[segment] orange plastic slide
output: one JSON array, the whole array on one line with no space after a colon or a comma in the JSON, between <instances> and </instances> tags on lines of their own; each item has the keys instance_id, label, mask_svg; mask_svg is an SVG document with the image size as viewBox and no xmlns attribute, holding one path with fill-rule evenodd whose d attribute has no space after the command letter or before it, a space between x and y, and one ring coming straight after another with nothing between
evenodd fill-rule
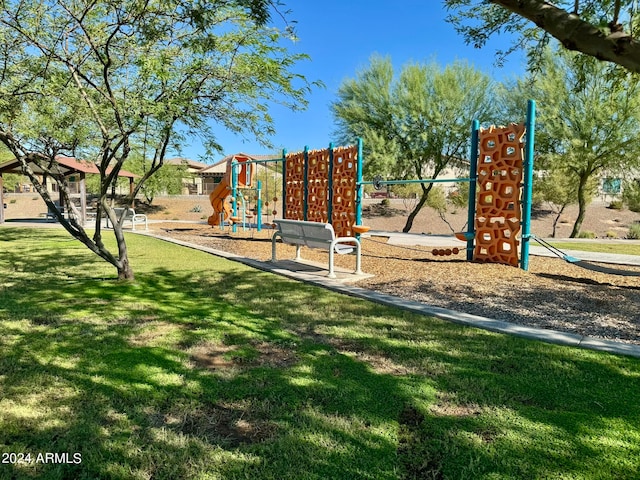
<instances>
[{"instance_id":1,"label":"orange plastic slide","mask_svg":"<svg viewBox=\"0 0 640 480\"><path fill-rule=\"evenodd\" d=\"M220 215L223 214L222 220L226 221L230 218L232 211L231 205L226 200L230 193L230 186L228 182L228 175L225 175L222 180L218 183L216 187L209 196L210 202L213 208L214 212L208 219L208 224L214 226L220 224Z\"/></svg>"},{"instance_id":2,"label":"orange plastic slide","mask_svg":"<svg viewBox=\"0 0 640 480\"><path fill-rule=\"evenodd\" d=\"M231 192L232 162L236 162L239 166L237 174L238 188L249 187L253 186L254 175L254 171L249 164L245 163L251 158L247 156L236 155L227 160L226 169L224 176L214 189L209 196L210 202L213 208L214 212L208 219L208 224L213 226L219 225L221 220L220 216L223 214L222 221L229 221L232 214L232 208L229 202L225 201Z\"/></svg>"}]
</instances>

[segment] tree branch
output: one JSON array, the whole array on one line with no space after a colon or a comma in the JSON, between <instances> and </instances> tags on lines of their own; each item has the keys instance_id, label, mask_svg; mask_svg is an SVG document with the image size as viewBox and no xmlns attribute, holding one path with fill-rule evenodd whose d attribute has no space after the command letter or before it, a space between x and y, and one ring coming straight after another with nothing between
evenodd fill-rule
<instances>
[{"instance_id":1,"label":"tree branch","mask_svg":"<svg viewBox=\"0 0 640 480\"><path fill-rule=\"evenodd\" d=\"M529 20L561 42L564 47L570 50L578 51L596 58L618 64L633 72L640 73L640 43L630 35L621 31L617 31L607 34L592 24L583 20L578 16L543 0L489 0L494 4L501 6L512 12Z\"/></svg>"}]
</instances>

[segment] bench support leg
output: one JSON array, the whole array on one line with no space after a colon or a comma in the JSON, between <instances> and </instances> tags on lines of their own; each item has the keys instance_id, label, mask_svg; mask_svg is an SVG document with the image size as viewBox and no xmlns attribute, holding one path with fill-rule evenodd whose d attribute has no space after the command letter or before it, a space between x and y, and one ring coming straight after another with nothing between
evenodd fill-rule
<instances>
[{"instance_id":1,"label":"bench support leg","mask_svg":"<svg viewBox=\"0 0 640 480\"><path fill-rule=\"evenodd\" d=\"M362 275L363 273L361 269L361 246L359 242L356 245L356 269L354 273L357 275Z\"/></svg>"},{"instance_id":2,"label":"bench support leg","mask_svg":"<svg viewBox=\"0 0 640 480\"><path fill-rule=\"evenodd\" d=\"M296 245L296 255L294 259L296 261L300 261L301 259L301 247L300 245Z\"/></svg>"},{"instance_id":3,"label":"bench support leg","mask_svg":"<svg viewBox=\"0 0 640 480\"><path fill-rule=\"evenodd\" d=\"M276 243L277 239L279 236L279 232L276 232L272 237L272 253L271 262L274 263L276 262Z\"/></svg>"},{"instance_id":4,"label":"bench support leg","mask_svg":"<svg viewBox=\"0 0 640 480\"><path fill-rule=\"evenodd\" d=\"M329 251L329 271L328 278L336 278L335 272L334 269L334 251L333 246L331 247Z\"/></svg>"}]
</instances>

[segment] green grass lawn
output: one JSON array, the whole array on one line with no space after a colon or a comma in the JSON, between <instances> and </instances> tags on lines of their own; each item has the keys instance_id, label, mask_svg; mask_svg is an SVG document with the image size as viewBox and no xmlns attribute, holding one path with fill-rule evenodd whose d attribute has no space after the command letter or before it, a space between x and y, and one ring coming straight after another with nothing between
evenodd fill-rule
<instances>
[{"instance_id":1,"label":"green grass lawn","mask_svg":"<svg viewBox=\"0 0 640 480\"><path fill-rule=\"evenodd\" d=\"M640 244L634 243L612 243L605 240L594 242L574 242L566 241L558 242L545 239L552 245L561 250L571 250L619 254L634 255L640 255ZM532 241L531 245L539 246L538 242Z\"/></svg>"},{"instance_id":2,"label":"green grass lawn","mask_svg":"<svg viewBox=\"0 0 640 480\"><path fill-rule=\"evenodd\" d=\"M0 478L93 479L492 479L637 479L640 468L640 360L524 340L448 323L336 294L195 251L141 236L128 236L136 282L114 282L115 270L58 231L1 228L0 237Z\"/></svg>"}]
</instances>

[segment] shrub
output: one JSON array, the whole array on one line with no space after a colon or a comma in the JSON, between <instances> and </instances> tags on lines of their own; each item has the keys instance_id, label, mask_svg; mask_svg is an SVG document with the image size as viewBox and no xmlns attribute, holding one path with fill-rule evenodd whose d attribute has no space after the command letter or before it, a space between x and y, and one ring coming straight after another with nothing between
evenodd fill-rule
<instances>
[{"instance_id":1,"label":"shrub","mask_svg":"<svg viewBox=\"0 0 640 480\"><path fill-rule=\"evenodd\" d=\"M594 239L596 238L596 234L594 232L588 231L580 231L577 236L576 238L590 239Z\"/></svg>"},{"instance_id":2,"label":"shrub","mask_svg":"<svg viewBox=\"0 0 640 480\"><path fill-rule=\"evenodd\" d=\"M640 225L639 223L635 223L630 226L629 231L627 238L636 240L640 239Z\"/></svg>"},{"instance_id":3,"label":"shrub","mask_svg":"<svg viewBox=\"0 0 640 480\"><path fill-rule=\"evenodd\" d=\"M623 196L623 201L628 207L631 211L636 212L640 212L640 185L637 181L625 182L622 198Z\"/></svg>"},{"instance_id":4,"label":"shrub","mask_svg":"<svg viewBox=\"0 0 640 480\"><path fill-rule=\"evenodd\" d=\"M434 186L431 190L428 197L427 201L427 205L435 210L440 213L445 213L447 210L447 201L446 196L444 190L441 186Z\"/></svg>"},{"instance_id":5,"label":"shrub","mask_svg":"<svg viewBox=\"0 0 640 480\"><path fill-rule=\"evenodd\" d=\"M456 189L448 194L448 200L454 207L461 208L468 206L469 194L469 183L464 183L458 184Z\"/></svg>"},{"instance_id":6,"label":"shrub","mask_svg":"<svg viewBox=\"0 0 640 480\"><path fill-rule=\"evenodd\" d=\"M618 238L618 236L616 232L612 231L607 231L605 235L607 239L608 238L613 239Z\"/></svg>"},{"instance_id":7,"label":"shrub","mask_svg":"<svg viewBox=\"0 0 640 480\"><path fill-rule=\"evenodd\" d=\"M402 199L404 207L406 212L412 211L416 206L422 191L420 184L410 184L396 185L392 186L391 190L394 194Z\"/></svg>"},{"instance_id":8,"label":"shrub","mask_svg":"<svg viewBox=\"0 0 640 480\"><path fill-rule=\"evenodd\" d=\"M612 200L607 208L615 210L622 210L623 206L623 202L620 200Z\"/></svg>"}]
</instances>

